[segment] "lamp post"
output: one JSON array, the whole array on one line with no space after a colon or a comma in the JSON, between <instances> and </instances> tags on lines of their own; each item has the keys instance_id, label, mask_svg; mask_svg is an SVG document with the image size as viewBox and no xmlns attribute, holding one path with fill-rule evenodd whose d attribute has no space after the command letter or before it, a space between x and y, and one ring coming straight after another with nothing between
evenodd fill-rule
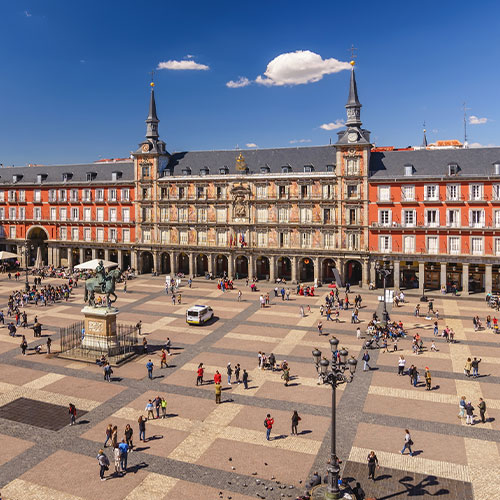
<instances>
[{"instance_id":1,"label":"lamp post","mask_svg":"<svg viewBox=\"0 0 500 500\"><path fill-rule=\"evenodd\" d=\"M324 357L321 357L321 351L315 348L312 352L313 357L319 376L323 383L331 385L332 389L331 416L331 439L330 462L327 467L328 475L328 481L326 487L318 488L313 497L315 499L336 500L343 497L338 484L340 472L339 460L336 454L336 387L344 383L350 383L353 379L354 374L356 370L357 360L352 357L348 359L348 351L344 348L338 351L339 340L334 337L330 339L332 358L330 362ZM340 357L338 361L337 351Z\"/></svg>"},{"instance_id":2,"label":"lamp post","mask_svg":"<svg viewBox=\"0 0 500 500\"><path fill-rule=\"evenodd\" d=\"M376 265L376 270L379 276L383 278L384 293L383 296L383 305L384 307L383 312L383 316L382 320L385 325L388 321L388 314L386 304L386 281L388 277L392 273L393 269L393 264L385 262L381 265L378 261Z\"/></svg>"},{"instance_id":3,"label":"lamp post","mask_svg":"<svg viewBox=\"0 0 500 500\"><path fill-rule=\"evenodd\" d=\"M33 250L35 247L26 240L24 245L25 259L25 288L26 292L30 292L29 277L28 279L29 264L30 250Z\"/></svg>"}]
</instances>

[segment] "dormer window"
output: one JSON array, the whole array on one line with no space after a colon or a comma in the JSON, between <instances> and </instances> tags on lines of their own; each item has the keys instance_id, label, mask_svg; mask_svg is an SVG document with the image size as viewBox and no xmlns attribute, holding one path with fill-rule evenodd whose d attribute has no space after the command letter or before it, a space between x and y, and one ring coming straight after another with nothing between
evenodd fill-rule
<instances>
[{"instance_id":1,"label":"dormer window","mask_svg":"<svg viewBox=\"0 0 500 500\"><path fill-rule=\"evenodd\" d=\"M47 179L47 174L37 174L37 183L40 184Z\"/></svg>"},{"instance_id":2,"label":"dormer window","mask_svg":"<svg viewBox=\"0 0 500 500\"><path fill-rule=\"evenodd\" d=\"M117 181L122 178L122 172L120 171L113 171L112 174L112 181Z\"/></svg>"},{"instance_id":3,"label":"dormer window","mask_svg":"<svg viewBox=\"0 0 500 500\"><path fill-rule=\"evenodd\" d=\"M405 164L404 167L404 175L407 176L412 176L414 172L414 168L412 164Z\"/></svg>"},{"instance_id":4,"label":"dormer window","mask_svg":"<svg viewBox=\"0 0 500 500\"><path fill-rule=\"evenodd\" d=\"M266 174L270 173L270 167L267 165L263 166L261 166L260 169L260 173L262 174Z\"/></svg>"},{"instance_id":5,"label":"dormer window","mask_svg":"<svg viewBox=\"0 0 500 500\"><path fill-rule=\"evenodd\" d=\"M229 168L226 166L219 168L219 174L222 175L227 175L229 172Z\"/></svg>"},{"instance_id":6,"label":"dormer window","mask_svg":"<svg viewBox=\"0 0 500 500\"><path fill-rule=\"evenodd\" d=\"M63 173L62 176L62 180L65 182L70 181L73 176L73 174L71 173Z\"/></svg>"},{"instance_id":7,"label":"dormer window","mask_svg":"<svg viewBox=\"0 0 500 500\"><path fill-rule=\"evenodd\" d=\"M292 172L292 169L290 165L285 165L281 167L281 172L284 173L288 173Z\"/></svg>"},{"instance_id":8,"label":"dormer window","mask_svg":"<svg viewBox=\"0 0 500 500\"><path fill-rule=\"evenodd\" d=\"M209 167L205 166L200 169L200 175L202 176L209 175L210 172Z\"/></svg>"},{"instance_id":9,"label":"dormer window","mask_svg":"<svg viewBox=\"0 0 500 500\"><path fill-rule=\"evenodd\" d=\"M191 168L189 167L184 167L182 170L182 175L187 176L191 175Z\"/></svg>"},{"instance_id":10,"label":"dormer window","mask_svg":"<svg viewBox=\"0 0 500 500\"><path fill-rule=\"evenodd\" d=\"M314 166L309 164L310 165L304 165L304 171L305 173L309 173L314 171Z\"/></svg>"},{"instance_id":11,"label":"dormer window","mask_svg":"<svg viewBox=\"0 0 500 500\"><path fill-rule=\"evenodd\" d=\"M457 164L453 163L449 163L448 166L448 175L450 176L454 176L458 174L459 168Z\"/></svg>"},{"instance_id":12,"label":"dormer window","mask_svg":"<svg viewBox=\"0 0 500 500\"><path fill-rule=\"evenodd\" d=\"M332 173L334 173L336 169L336 166L334 165L327 165L326 167L326 171Z\"/></svg>"},{"instance_id":13,"label":"dormer window","mask_svg":"<svg viewBox=\"0 0 500 500\"><path fill-rule=\"evenodd\" d=\"M500 162L496 162L493 164L494 168L494 174L496 175L500 175Z\"/></svg>"},{"instance_id":14,"label":"dormer window","mask_svg":"<svg viewBox=\"0 0 500 500\"><path fill-rule=\"evenodd\" d=\"M13 183L16 183L21 181L23 177L24 176L20 174L16 174L12 176L12 179Z\"/></svg>"},{"instance_id":15,"label":"dormer window","mask_svg":"<svg viewBox=\"0 0 500 500\"><path fill-rule=\"evenodd\" d=\"M86 174L86 178L87 182L89 182L95 179L97 174L94 172L87 172Z\"/></svg>"}]
</instances>

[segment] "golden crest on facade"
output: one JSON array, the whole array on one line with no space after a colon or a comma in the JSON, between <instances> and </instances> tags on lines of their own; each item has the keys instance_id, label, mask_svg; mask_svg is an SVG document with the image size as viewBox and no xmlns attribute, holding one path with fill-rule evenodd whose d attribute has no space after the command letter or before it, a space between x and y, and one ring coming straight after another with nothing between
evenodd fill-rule
<instances>
[{"instance_id":1,"label":"golden crest on facade","mask_svg":"<svg viewBox=\"0 0 500 500\"><path fill-rule=\"evenodd\" d=\"M244 157L241 152L240 152L236 159L236 169L240 171L244 171L248 168L247 167Z\"/></svg>"}]
</instances>

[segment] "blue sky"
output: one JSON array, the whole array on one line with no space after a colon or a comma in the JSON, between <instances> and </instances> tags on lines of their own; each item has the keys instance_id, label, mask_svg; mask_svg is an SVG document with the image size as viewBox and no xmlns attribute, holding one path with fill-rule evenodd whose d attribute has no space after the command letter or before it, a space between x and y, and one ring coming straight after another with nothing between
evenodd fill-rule
<instances>
[{"instance_id":1,"label":"blue sky","mask_svg":"<svg viewBox=\"0 0 500 500\"><path fill-rule=\"evenodd\" d=\"M408 146L421 143L422 123L425 119L429 140L463 138L463 101L467 103L469 117L469 142L487 145L500 145L500 105L497 96L500 76L498 30L499 2L399 2L280 1L159 1L155 2L87 0L83 2L0 0L0 18L3 22L0 49L0 164L87 162L104 157L126 157L144 137L149 91L149 72L162 62L179 61L181 66L200 64L209 69L157 69L155 88L161 135L169 151L245 148L247 143L265 147L327 144L337 131L319 128L344 119L350 70L334 71L350 60L349 48L353 43L358 49L356 72L364 126L372 131L372 140L378 145ZM231 89L226 83L246 77L251 84ZM254 81L260 75L267 85ZM302 73L296 67L306 64Z\"/></svg>"}]
</instances>

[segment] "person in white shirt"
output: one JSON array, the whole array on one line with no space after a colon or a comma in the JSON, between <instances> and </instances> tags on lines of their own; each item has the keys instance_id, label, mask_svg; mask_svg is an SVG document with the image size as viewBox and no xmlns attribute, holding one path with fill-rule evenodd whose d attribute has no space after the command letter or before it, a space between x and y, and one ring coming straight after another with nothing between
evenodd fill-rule
<instances>
[{"instance_id":1,"label":"person in white shirt","mask_svg":"<svg viewBox=\"0 0 500 500\"><path fill-rule=\"evenodd\" d=\"M404 370L406 362L406 361L403 355L401 355L398 361L398 375L404 375Z\"/></svg>"}]
</instances>

